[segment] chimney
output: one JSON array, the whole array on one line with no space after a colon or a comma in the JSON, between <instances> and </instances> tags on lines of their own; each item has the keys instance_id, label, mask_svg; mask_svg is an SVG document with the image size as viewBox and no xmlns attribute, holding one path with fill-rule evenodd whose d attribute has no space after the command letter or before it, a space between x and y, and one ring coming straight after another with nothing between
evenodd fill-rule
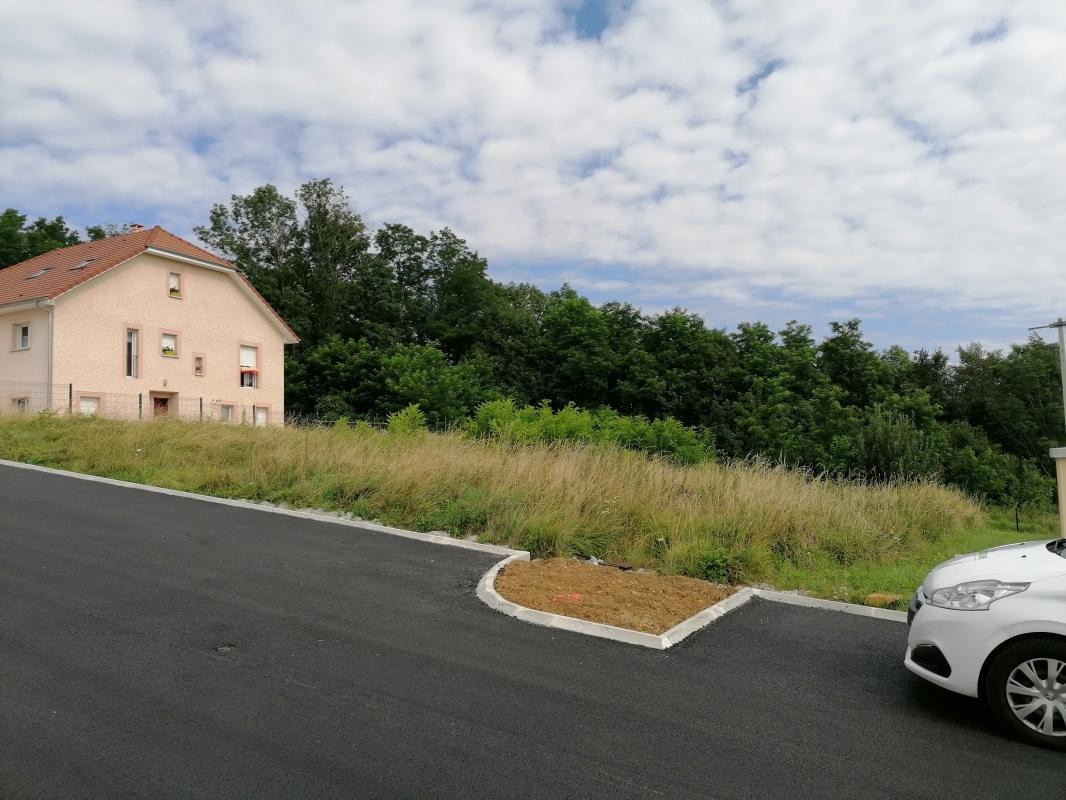
<instances>
[{"instance_id":1,"label":"chimney","mask_svg":"<svg viewBox=\"0 0 1066 800\"><path fill-rule=\"evenodd\" d=\"M138 223L132 223L128 225L129 232L137 232L143 230L144 226Z\"/></svg>"}]
</instances>

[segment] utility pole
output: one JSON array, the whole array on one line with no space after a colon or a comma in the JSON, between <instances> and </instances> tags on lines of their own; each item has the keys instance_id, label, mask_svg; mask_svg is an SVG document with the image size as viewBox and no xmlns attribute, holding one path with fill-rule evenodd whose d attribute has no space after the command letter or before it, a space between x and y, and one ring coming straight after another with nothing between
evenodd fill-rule
<instances>
[{"instance_id":1,"label":"utility pole","mask_svg":"<svg viewBox=\"0 0 1066 800\"><path fill-rule=\"evenodd\" d=\"M1062 384L1064 425L1066 425L1066 321L1061 317L1055 322L1047 325L1034 327L1029 329L1031 331L1046 329L1057 329L1059 347L1060 369L1060 375Z\"/></svg>"}]
</instances>

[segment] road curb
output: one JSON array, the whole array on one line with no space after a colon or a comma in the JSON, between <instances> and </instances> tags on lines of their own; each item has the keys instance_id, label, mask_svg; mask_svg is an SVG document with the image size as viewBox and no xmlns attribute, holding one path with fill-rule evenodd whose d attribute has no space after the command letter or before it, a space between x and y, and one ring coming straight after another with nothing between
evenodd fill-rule
<instances>
[{"instance_id":1,"label":"road curb","mask_svg":"<svg viewBox=\"0 0 1066 800\"><path fill-rule=\"evenodd\" d=\"M884 620L903 623L907 623L907 613L876 607L810 597L803 595L780 591L757 589L756 591L761 598L775 602L833 611Z\"/></svg>"},{"instance_id":2,"label":"road curb","mask_svg":"<svg viewBox=\"0 0 1066 800\"><path fill-rule=\"evenodd\" d=\"M906 622L906 613L836 601L825 600L779 591L745 587L719 602L700 611L661 634L657 635L551 613L521 606L503 597L495 590L494 583L499 572L513 561L529 560L529 553L520 552L503 560L492 567L482 576L477 588L477 597L491 608L520 620L533 624L570 631L658 650L665 650L757 597L768 601L844 613L892 622Z\"/></svg>"},{"instance_id":3,"label":"road curb","mask_svg":"<svg viewBox=\"0 0 1066 800\"><path fill-rule=\"evenodd\" d=\"M494 588L495 578L506 565L514 561L530 559L530 552L495 545L473 542L444 535L412 531L308 511L264 505L253 501L224 498L0 459L0 465L131 489L228 506L236 508L283 515L478 552L505 556L481 576L477 588L477 597L491 608L525 622L551 628L568 631L664 651L756 597L775 602L834 611L895 622L906 622L906 613L878 608L821 599L785 592L745 587L719 602L702 610L660 635L580 619L524 607L503 598Z\"/></svg>"},{"instance_id":4,"label":"road curb","mask_svg":"<svg viewBox=\"0 0 1066 800\"><path fill-rule=\"evenodd\" d=\"M496 575L512 561L529 560L529 553L522 552L511 556L494 565L482 576L477 588L477 595L480 600L493 609L526 622L547 627L554 628L656 649L664 649L670 645L664 643L662 636L546 612L518 605L502 597L494 588Z\"/></svg>"},{"instance_id":5,"label":"road curb","mask_svg":"<svg viewBox=\"0 0 1066 800\"><path fill-rule=\"evenodd\" d=\"M411 531L365 521L358 521L316 512L260 504L254 501L224 498L92 475L0 459L0 466L18 468L125 488L133 489L249 510L277 514L387 534L394 536L496 555L511 556L525 552L501 546L469 541L444 535Z\"/></svg>"}]
</instances>

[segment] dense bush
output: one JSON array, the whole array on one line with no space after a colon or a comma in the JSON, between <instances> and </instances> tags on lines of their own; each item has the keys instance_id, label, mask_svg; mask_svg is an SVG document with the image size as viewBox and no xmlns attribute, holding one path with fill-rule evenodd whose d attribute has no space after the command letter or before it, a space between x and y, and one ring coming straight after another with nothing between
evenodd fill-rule
<instances>
[{"instance_id":1,"label":"dense bush","mask_svg":"<svg viewBox=\"0 0 1066 800\"><path fill-rule=\"evenodd\" d=\"M707 436L685 426L671 418L652 421L639 416L625 416L606 408L593 411L579 409L570 403L555 412L546 402L538 406L516 406L512 400L498 400L480 404L466 426L474 436L495 437L514 442L609 442L630 449L650 454L666 456L678 462L689 464L712 459L714 455L713 444Z\"/></svg>"}]
</instances>

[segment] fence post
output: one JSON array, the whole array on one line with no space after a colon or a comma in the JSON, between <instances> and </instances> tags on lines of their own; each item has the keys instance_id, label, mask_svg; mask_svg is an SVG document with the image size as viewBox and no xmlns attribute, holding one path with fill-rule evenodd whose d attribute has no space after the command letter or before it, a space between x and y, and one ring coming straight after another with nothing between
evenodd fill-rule
<instances>
[{"instance_id":1,"label":"fence post","mask_svg":"<svg viewBox=\"0 0 1066 800\"><path fill-rule=\"evenodd\" d=\"M143 419L143 393L138 393L138 419Z\"/></svg>"},{"instance_id":2,"label":"fence post","mask_svg":"<svg viewBox=\"0 0 1066 800\"><path fill-rule=\"evenodd\" d=\"M202 423L203 420L203 400L202 395L199 399L199 418Z\"/></svg>"},{"instance_id":3,"label":"fence post","mask_svg":"<svg viewBox=\"0 0 1066 800\"><path fill-rule=\"evenodd\" d=\"M73 404L73 387L72 383L68 383L68 415L72 414Z\"/></svg>"}]
</instances>

